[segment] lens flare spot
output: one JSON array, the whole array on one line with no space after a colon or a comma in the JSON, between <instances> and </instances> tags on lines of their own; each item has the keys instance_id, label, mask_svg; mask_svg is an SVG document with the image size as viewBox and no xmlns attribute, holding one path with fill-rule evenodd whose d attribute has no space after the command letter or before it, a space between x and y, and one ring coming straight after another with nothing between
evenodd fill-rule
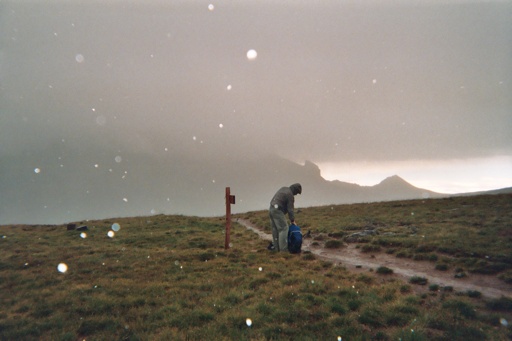
<instances>
[{"instance_id":1,"label":"lens flare spot","mask_svg":"<svg viewBox=\"0 0 512 341\"><path fill-rule=\"evenodd\" d=\"M64 263L59 263L57 267L57 269L60 273L64 273L67 272L68 268L68 266Z\"/></svg>"},{"instance_id":2,"label":"lens flare spot","mask_svg":"<svg viewBox=\"0 0 512 341\"><path fill-rule=\"evenodd\" d=\"M85 59L83 55L81 54L77 54L75 57L76 62L80 63L84 62Z\"/></svg>"},{"instance_id":3,"label":"lens flare spot","mask_svg":"<svg viewBox=\"0 0 512 341\"><path fill-rule=\"evenodd\" d=\"M80 235L80 237L84 239L87 238L87 234L84 232L83 231Z\"/></svg>"},{"instance_id":4,"label":"lens flare spot","mask_svg":"<svg viewBox=\"0 0 512 341\"><path fill-rule=\"evenodd\" d=\"M112 230L116 232L118 232L119 231L121 227L120 228L120 224L116 223L115 222L112 226Z\"/></svg>"},{"instance_id":5,"label":"lens flare spot","mask_svg":"<svg viewBox=\"0 0 512 341\"><path fill-rule=\"evenodd\" d=\"M35 168L34 171L37 175L38 174L41 172L40 168Z\"/></svg>"},{"instance_id":6,"label":"lens flare spot","mask_svg":"<svg viewBox=\"0 0 512 341\"><path fill-rule=\"evenodd\" d=\"M213 4L209 4L208 7L209 10L212 11L215 9L214 5Z\"/></svg>"},{"instance_id":7,"label":"lens flare spot","mask_svg":"<svg viewBox=\"0 0 512 341\"><path fill-rule=\"evenodd\" d=\"M247 326L251 327L252 325L252 320L249 318L247 318L246 321Z\"/></svg>"},{"instance_id":8,"label":"lens flare spot","mask_svg":"<svg viewBox=\"0 0 512 341\"><path fill-rule=\"evenodd\" d=\"M253 49L251 49L247 51L247 56L248 60L255 60L257 57L257 51Z\"/></svg>"},{"instance_id":9,"label":"lens flare spot","mask_svg":"<svg viewBox=\"0 0 512 341\"><path fill-rule=\"evenodd\" d=\"M104 126L106 123L106 119L105 117L100 115L101 116L96 117L96 124L101 125L99 126Z\"/></svg>"},{"instance_id":10,"label":"lens flare spot","mask_svg":"<svg viewBox=\"0 0 512 341\"><path fill-rule=\"evenodd\" d=\"M109 238L113 238L115 235L114 231L109 231L107 234L107 235Z\"/></svg>"}]
</instances>

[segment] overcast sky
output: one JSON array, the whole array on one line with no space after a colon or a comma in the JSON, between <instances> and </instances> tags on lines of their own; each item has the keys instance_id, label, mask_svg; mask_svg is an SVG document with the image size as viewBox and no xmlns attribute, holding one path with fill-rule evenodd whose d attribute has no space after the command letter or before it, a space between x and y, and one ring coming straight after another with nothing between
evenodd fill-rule
<instances>
[{"instance_id":1,"label":"overcast sky","mask_svg":"<svg viewBox=\"0 0 512 341\"><path fill-rule=\"evenodd\" d=\"M1 1L0 10L0 156L45 148L63 142L80 149L90 144L155 153L165 149L178 154L247 157L260 153L275 153L302 164L307 159L320 165L324 177L369 185L396 173L414 184L442 192L512 187L512 1L192 1ZM253 48L257 56L246 54Z\"/></svg>"}]
</instances>

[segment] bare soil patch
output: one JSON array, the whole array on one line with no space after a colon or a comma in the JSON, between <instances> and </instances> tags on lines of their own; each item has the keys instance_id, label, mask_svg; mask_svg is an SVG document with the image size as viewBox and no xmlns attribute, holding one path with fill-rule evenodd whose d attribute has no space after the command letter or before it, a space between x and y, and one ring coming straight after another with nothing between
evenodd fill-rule
<instances>
[{"instance_id":1,"label":"bare soil patch","mask_svg":"<svg viewBox=\"0 0 512 341\"><path fill-rule=\"evenodd\" d=\"M436 284L442 287L453 287L454 290L463 292L468 291L477 291L490 298L498 298L503 296L512 297L512 288L506 283L493 276L489 276L476 274L469 274L463 278L455 278L452 272L435 270L432 263L425 261L416 261L406 258L398 258L394 256L383 253L362 253L356 246L356 244L350 244L340 249L327 249L321 245L312 245L312 239L303 239L303 251L309 251L324 260L333 262L344 266L349 270L353 272L367 272L371 269L376 269L379 267L384 266L393 270L393 276L408 280L410 277L417 276L426 278L430 284ZM247 220L240 218L235 221L260 236L261 239L272 241L272 236L253 224ZM428 286L414 286L419 290L428 290Z\"/></svg>"}]
</instances>

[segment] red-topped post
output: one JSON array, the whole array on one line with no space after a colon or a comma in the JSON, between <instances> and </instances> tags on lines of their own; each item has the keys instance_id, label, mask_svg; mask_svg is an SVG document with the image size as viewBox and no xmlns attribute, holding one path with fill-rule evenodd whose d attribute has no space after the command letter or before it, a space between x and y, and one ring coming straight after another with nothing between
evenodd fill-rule
<instances>
[{"instance_id":1,"label":"red-topped post","mask_svg":"<svg viewBox=\"0 0 512 341\"><path fill-rule=\"evenodd\" d=\"M230 195L230 187L226 187L226 192L225 196L226 202L226 226L225 245L225 249L229 249L230 239L231 219L231 204L235 204L235 197L234 195Z\"/></svg>"}]
</instances>

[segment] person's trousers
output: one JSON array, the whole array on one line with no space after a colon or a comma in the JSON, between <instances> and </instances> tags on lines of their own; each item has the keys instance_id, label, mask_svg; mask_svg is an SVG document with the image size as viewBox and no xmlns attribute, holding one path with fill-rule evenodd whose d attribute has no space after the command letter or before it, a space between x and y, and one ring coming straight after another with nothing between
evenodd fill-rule
<instances>
[{"instance_id":1,"label":"person's trousers","mask_svg":"<svg viewBox=\"0 0 512 341\"><path fill-rule=\"evenodd\" d=\"M285 215L282 211L272 205L269 209L269 215L272 227L272 233L274 246L277 251L287 251L288 249L287 241L288 233L288 224L286 220Z\"/></svg>"}]
</instances>

